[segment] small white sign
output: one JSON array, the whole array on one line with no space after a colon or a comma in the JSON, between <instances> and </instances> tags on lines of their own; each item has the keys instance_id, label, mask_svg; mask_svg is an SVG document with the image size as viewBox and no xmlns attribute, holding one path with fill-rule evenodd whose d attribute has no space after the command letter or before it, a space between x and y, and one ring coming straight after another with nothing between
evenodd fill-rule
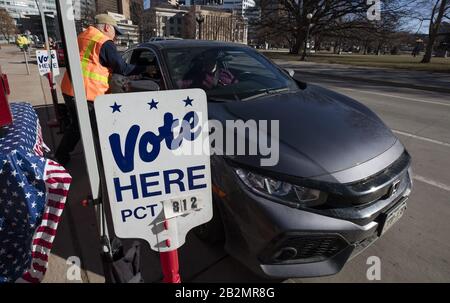
<instances>
[{"instance_id":1,"label":"small white sign","mask_svg":"<svg viewBox=\"0 0 450 303\"><path fill-rule=\"evenodd\" d=\"M147 240L153 250L162 252L174 250L184 244L187 232L194 227L207 222L212 218L212 200L206 93L200 89L180 90L103 95L96 98L94 102L105 177L114 229L117 236L123 238L141 238Z\"/></svg>"},{"instance_id":2,"label":"small white sign","mask_svg":"<svg viewBox=\"0 0 450 303\"><path fill-rule=\"evenodd\" d=\"M37 50L36 52L36 56L39 72L41 76L46 74L50 72L50 61L47 50ZM51 50L52 65L53 69L53 73L55 76L60 74L59 67L55 50Z\"/></svg>"}]
</instances>

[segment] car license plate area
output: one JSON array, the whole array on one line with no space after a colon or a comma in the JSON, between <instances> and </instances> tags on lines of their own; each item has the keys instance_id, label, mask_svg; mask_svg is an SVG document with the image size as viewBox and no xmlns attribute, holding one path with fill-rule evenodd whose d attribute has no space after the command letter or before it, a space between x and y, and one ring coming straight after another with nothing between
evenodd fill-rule
<instances>
[{"instance_id":1,"label":"car license plate area","mask_svg":"<svg viewBox=\"0 0 450 303\"><path fill-rule=\"evenodd\" d=\"M403 215L407 207L406 199L403 199L399 204L385 214L384 220L382 222L382 226L380 229L379 236L381 236L389 230Z\"/></svg>"}]
</instances>

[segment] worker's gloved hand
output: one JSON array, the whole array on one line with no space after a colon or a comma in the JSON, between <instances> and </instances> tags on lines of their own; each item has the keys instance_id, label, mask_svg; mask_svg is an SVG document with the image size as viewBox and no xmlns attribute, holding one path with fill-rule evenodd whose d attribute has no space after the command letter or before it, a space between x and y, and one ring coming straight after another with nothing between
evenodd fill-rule
<instances>
[{"instance_id":1,"label":"worker's gloved hand","mask_svg":"<svg viewBox=\"0 0 450 303\"><path fill-rule=\"evenodd\" d=\"M134 80L138 80L142 79L142 75L131 75L127 77L129 81L130 80L132 81Z\"/></svg>"}]
</instances>

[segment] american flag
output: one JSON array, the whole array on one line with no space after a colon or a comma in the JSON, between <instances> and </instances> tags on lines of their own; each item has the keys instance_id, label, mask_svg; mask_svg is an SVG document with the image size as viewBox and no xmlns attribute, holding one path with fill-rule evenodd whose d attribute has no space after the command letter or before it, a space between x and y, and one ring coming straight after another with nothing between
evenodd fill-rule
<instances>
[{"instance_id":1,"label":"american flag","mask_svg":"<svg viewBox=\"0 0 450 303\"><path fill-rule=\"evenodd\" d=\"M71 177L63 167L54 161L45 158L43 152L46 147L43 142L38 117L32 106L27 103L12 103L11 108L14 124L0 128L0 282L41 282L48 266L48 259L57 228L65 203L71 181Z\"/></svg>"}]
</instances>

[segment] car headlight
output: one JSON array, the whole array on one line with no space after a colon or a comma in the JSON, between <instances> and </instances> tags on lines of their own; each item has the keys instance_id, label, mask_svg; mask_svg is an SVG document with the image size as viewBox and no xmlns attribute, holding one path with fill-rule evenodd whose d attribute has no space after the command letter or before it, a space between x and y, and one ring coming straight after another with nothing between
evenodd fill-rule
<instances>
[{"instance_id":1,"label":"car headlight","mask_svg":"<svg viewBox=\"0 0 450 303\"><path fill-rule=\"evenodd\" d=\"M277 180L248 171L241 168L236 168L235 171L239 178L251 189L261 194L275 198L294 205L292 206L301 207L309 207L321 205L326 202L326 193L320 191L315 189L312 189Z\"/></svg>"}]
</instances>

